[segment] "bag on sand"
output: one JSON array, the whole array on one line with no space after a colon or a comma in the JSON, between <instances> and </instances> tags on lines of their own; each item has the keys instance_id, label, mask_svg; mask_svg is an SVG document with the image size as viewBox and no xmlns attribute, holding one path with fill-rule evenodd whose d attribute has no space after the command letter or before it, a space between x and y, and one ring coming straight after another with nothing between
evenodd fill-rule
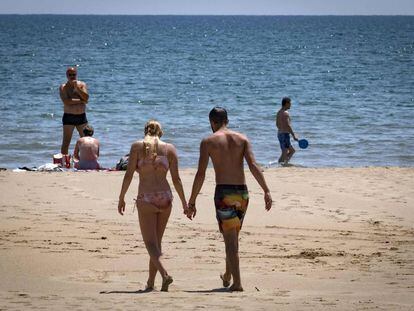
<instances>
[{"instance_id":1,"label":"bag on sand","mask_svg":"<svg viewBox=\"0 0 414 311\"><path fill-rule=\"evenodd\" d=\"M121 158L120 159L116 165L116 170L127 170L127 167L129 159L129 154L126 155Z\"/></svg>"}]
</instances>

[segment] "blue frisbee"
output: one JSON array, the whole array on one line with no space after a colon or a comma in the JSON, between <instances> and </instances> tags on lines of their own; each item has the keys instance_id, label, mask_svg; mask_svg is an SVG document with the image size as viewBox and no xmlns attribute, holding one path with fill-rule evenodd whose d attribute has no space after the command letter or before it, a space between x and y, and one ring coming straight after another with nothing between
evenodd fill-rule
<instances>
[{"instance_id":1,"label":"blue frisbee","mask_svg":"<svg viewBox=\"0 0 414 311\"><path fill-rule=\"evenodd\" d=\"M305 139L301 139L297 142L299 143L299 147L302 149L306 149L307 148L309 144L307 140Z\"/></svg>"}]
</instances>

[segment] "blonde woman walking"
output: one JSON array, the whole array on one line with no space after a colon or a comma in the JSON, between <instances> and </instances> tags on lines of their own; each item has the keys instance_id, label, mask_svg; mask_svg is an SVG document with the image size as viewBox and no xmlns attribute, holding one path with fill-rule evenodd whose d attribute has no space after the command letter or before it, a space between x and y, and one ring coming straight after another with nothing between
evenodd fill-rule
<instances>
[{"instance_id":1,"label":"blonde woman walking","mask_svg":"<svg viewBox=\"0 0 414 311\"><path fill-rule=\"evenodd\" d=\"M173 278L169 275L162 261L161 241L171 212L173 198L170 187L166 177L169 170L176 191L181 201L184 214L188 214L187 204L178 170L178 159L176 149L172 144L165 143L161 139L163 132L160 123L154 120L151 120L146 123L144 131L145 135L144 139L133 143L131 146L128 165L123 181L121 191L119 196L118 211L122 216L125 211L125 202L124 198L132 180L134 172L138 172L139 176L138 196L136 202L142 236L150 258L149 263L149 275L146 288L148 290L153 290L157 271L162 275L162 284L161 291L168 291L169 285L173 282Z\"/></svg>"}]
</instances>

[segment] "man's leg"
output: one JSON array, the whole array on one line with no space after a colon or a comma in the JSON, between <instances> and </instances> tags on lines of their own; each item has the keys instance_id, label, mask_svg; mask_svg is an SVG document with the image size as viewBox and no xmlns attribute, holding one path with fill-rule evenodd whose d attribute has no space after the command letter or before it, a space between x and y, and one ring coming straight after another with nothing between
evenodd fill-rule
<instances>
[{"instance_id":1,"label":"man's leg","mask_svg":"<svg viewBox=\"0 0 414 311\"><path fill-rule=\"evenodd\" d=\"M72 137L73 131L75 126L73 125L63 125L63 136L61 148L61 153L64 154L69 154L69 147Z\"/></svg>"},{"instance_id":2,"label":"man's leg","mask_svg":"<svg viewBox=\"0 0 414 311\"><path fill-rule=\"evenodd\" d=\"M281 154L278 160L278 163L282 163L283 161L283 149L281 153Z\"/></svg>"},{"instance_id":3,"label":"man's leg","mask_svg":"<svg viewBox=\"0 0 414 311\"><path fill-rule=\"evenodd\" d=\"M225 244L226 252L226 261L228 261L229 266L231 274L233 278L233 283L229 290L236 291L243 291L241 283L239 263L238 246L238 232L236 228L224 231L223 234Z\"/></svg>"},{"instance_id":4,"label":"man's leg","mask_svg":"<svg viewBox=\"0 0 414 311\"><path fill-rule=\"evenodd\" d=\"M83 123L85 124L77 125L76 126L77 130L80 136L80 137L84 137L83 128L84 130L84 127L89 123Z\"/></svg>"},{"instance_id":5,"label":"man's leg","mask_svg":"<svg viewBox=\"0 0 414 311\"><path fill-rule=\"evenodd\" d=\"M284 159L283 160L284 156L284 150L285 148L283 146L283 140L281 136L281 135L278 134L278 139L281 150L281 154L278 160L278 163L283 163Z\"/></svg>"},{"instance_id":6,"label":"man's leg","mask_svg":"<svg viewBox=\"0 0 414 311\"><path fill-rule=\"evenodd\" d=\"M295 148L294 150L293 146L291 146L286 150L288 150L287 159L286 161L289 162L295 152Z\"/></svg>"},{"instance_id":7,"label":"man's leg","mask_svg":"<svg viewBox=\"0 0 414 311\"><path fill-rule=\"evenodd\" d=\"M220 276L223 282L223 287L228 287L230 285L231 277L231 273L229 260L226 254L226 262L225 273L221 275Z\"/></svg>"},{"instance_id":8,"label":"man's leg","mask_svg":"<svg viewBox=\"0 0 414 311\"><path fill-rule=\"evenodd\" d=\"M282 151L281 155L278 162L281 163L285 163L287 161L288 157L288 150L287 148L283 148Z\"/></svg>"}]
</instances>

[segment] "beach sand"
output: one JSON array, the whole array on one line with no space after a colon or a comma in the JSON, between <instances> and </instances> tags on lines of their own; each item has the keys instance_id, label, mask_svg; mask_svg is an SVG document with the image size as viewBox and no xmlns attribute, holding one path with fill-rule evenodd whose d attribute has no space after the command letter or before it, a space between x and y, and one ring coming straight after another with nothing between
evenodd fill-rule
<instances>
[{"instance_id":1,"label":"beach sand","mask_svg":"<svg viewBox=\"0 0 414 311\"><path fill-rule=\"evenodd\" d=\"M117 200L124 172L71 172L53 173L0 171L0 215L1 219L0 240L0 309L15 310L31 309L116 310L333 310L414 310L414 168L341 168L318 169L289 167L268 169L264 172L275 202L271 212L265 212L262 191L249 172L246 173L250 196L250 202L240 239L240 260L244 293L230 293L222 289L219 275L224 269L224 245L216 223L213 204L214 182L213 171L209 170L202 191L197 202L198 214L192 222L182 215L180 201L175 193L174 209L163 240L164 262L174 281L168 293L160 292L161 278L156 278L157 291L143 293L147 277L148 256L141 238L136 212L132 208L138 180L136 175L126 198L127 208L126 215L120 216L117 212ZM196 170L187 168L180 173L188 196Z\"/></svg>"}]
</instances>

